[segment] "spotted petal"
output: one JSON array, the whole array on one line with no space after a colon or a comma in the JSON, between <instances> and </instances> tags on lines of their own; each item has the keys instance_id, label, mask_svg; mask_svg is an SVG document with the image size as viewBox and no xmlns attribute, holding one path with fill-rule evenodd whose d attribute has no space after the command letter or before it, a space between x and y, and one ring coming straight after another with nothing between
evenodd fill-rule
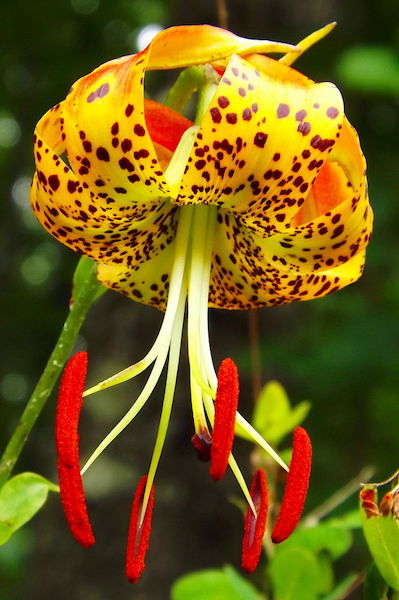
<instances>
[{"instance_id":1,"label":"spotted petal","mask_svg":"<svg viewBox=\"0 0 399 600\"><path fill-rule=\"evenodd\" d=\"M297 300L307 300L323 296L341 288L357 280L361 274L364 262L364 249L359 249L353 258L345 257L347 261L332 268L321 268L316 272L301 270L289 262L295 251L289 256L288 249L285 254L281 251L280 256L270 254L268 248L262 247L262 239L241 226L234 216L222 210L219 214L220 221L217 229L214 247L214 258L209 289L209 306L228 309L246 309L285 304Z\"/></svg>"},{"instance_id":2,"label":"spotted petal","mask_svg":"<svg viewBox=\"0 0 399 600\"><path fill-rule=\"evenodd\" d=\"M185 26L171 27L159 33L143 52L150 52L147 69L168 69L184 67L191 65L210 63L230 56L234 53L241 55L256 52L263 53L298 52L299 48L289 44L265 40L255 40L243 38L223 29L207 25L191 25Z\"/></svg>"},{"instance_id":3,"label":"spotted petal","mask_svg":"<svg viewBox=\"0 0 399 600\"><path fill-rule=\"evenodd\" d=\"M263 236L289 227L292 219L304 202L312 184L337 139L343 118L342 98L336 87L329 83L314 84L304 77L292 77L290 68L270 60L276 67L269 74L233 55L217 89L197 136L182 183L177 203L182 204L193 203L216 204L234 213L257 234Z\"/></svg>"},{"instance_id":4,"label":"spotted petal","mask_svg":"<svg viewBox=\"0 0 399 600\"><path fill-rule=\"evenodd\" d=\"M96 195L88 188L87 183L81 181L62 160L38 135L36 141L36 150L37 169L32 186L31 195L31 203L38 219L52 235L74 250L101 262L111 262L132 267L141 263L167 246L173 238L175 226L173 219L175 208L168 203L159 203L155 208L135 203L129 198L123 204L109 203L110 198Z\"/></svg>"},{"instance_id":5,"label":"spotted petal","mask_svg":"<svg viewBox=\"0 0 399 600\"><path fill-rule=\"evenodd\" d=\"M244 308L281 304L295 300L305 300L323 296L356 281L362 273L365 251L371 232L372 222L372 212L368 202L366 178L364 174L365 163L356 134L345 118L339 139L330 156L335 162L326 162L321 170L303 207L286 231L263 238L243 226L241 220L224 210L219 210L210 289L210 305L219 307Z\"/></svg>"},{"instance_id":6,"label":"spotted petal","mask_svg":"<svg viewBox=\"0 0 399 600\"><path fill-rule=\"evenodd\" d=\"M127 196L133 204L146 204L149 211L159 204L160 199L165 199L170 193L147 126L145 117L143 80L146 63L147 54L128 57L123 61L107 63L74 84L70 93L62 104L62 127L68 159L74 172L92 189L110 199L110 203L125 201Z\"/></svg>"}]
</instances>

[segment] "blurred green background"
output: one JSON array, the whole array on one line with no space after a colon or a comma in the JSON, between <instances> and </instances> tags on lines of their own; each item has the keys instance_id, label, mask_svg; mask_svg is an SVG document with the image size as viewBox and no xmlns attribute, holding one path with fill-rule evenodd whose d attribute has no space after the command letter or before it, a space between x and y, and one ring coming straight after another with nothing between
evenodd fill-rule
<instances>
[{"instance_id":1,"label":"blurred green background","mask_svg":"<svg viewBox=\"0 0 399 600\"><path fill-rule=\"evenodd\" d=\"M363 465L375 465L377 479L385 478L398 467L397 436L399 385L398 349L399 343L398 147L399 131L399 8L396 0L341 0L229 0L229 28L243 36L295 42L331 20L339 21L335 31L299 60L295 66L316 80L333 80L343 92L348 117L358 130L369 165L370 196L375 212L375 229L363 278L358 283L322 300L259 311L262 381L275 378L282 382L294 403L307 398L314 403L306 424L313 440L315 455L308 509L316 506L357 474ZM129 0L14 0L0 6L0 36L3 48L0 58L0 166L2 197L0 205L0 329L2 340L0 371L0 439L4 446L56 340L66 314L72 274L78 258L43 231L30 212L27 195L33 170L31 139L35 123L46 110L64 97L72 82L106 60L136 51L153 25L159 28L186 23L217 23L215 1ZM154 527L147 568L139 585L134 588L123 579L124 550L131 498L138 477L146 472L158 421L160 392L87 475L87 491L98 544L87 552L72 541L63 519L58 498L53 493L44 510L8 544L0 549L0 600L47 599L101 600L111 598L166 599L174 578L191 570L240 563L241 516L228 497L239 492L231 476L216 486L209 479L206 467L197 462L189 442L192 431L185 355L183 351L175 409L165 451L157 477ZM89 350L91 383L137 360L154 339L162 316L156 311L109 292L91 310L78 345ZM248 315L212 310L210 327L216 364L228 354L238 362L242 378L241 407L246 416L252 413ZM140 380L91 398L83 414L81 433L82 452L87 455L130 404L142 384ZM36 471L55 480L55 454L53 446L54 400L47 405L16 469ZM369 556L360 542L340 567L345 572L366 567ZM249 476L249 446L238 443L242 464ZM357 506L355 496L341 510Z\"/></svg>"}]
</instances>

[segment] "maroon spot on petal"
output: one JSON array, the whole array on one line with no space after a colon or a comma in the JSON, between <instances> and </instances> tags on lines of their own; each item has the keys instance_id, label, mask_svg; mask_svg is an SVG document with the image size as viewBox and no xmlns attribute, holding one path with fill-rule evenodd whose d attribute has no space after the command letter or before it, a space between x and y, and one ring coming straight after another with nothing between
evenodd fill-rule
<instances>
[{"instance_id":1,"label":"maroon spot on petal","mask_svg":"<svg viewBox=\"0 0 399 600\"><path fill-rule=\"evenodd\" d=\"M124 157L119 160L119 167L120 165L121 169L126 170L129 172L130 172L134 171L134 167L132 163L125 157Z\"/></svg>"},{"instance_id":2,"label":"maroon spot on petal","mask_svg":"<svg viewBox=\"0 0 399 600\"><path fill-rule=\"evenodd\" d=\"M137 160L141 158L146 158L149 156L149 152L145 149L142 149L134 153L134 158Z\"/></svg>"},{"instance_id":3,"label":"maroon spot on petal","mask_svg":"<svg viewBox=\"0 0 399 600\"><path fill-rule=\"evenodd\" d=\"M210 112L212 119L214 123L220 123L222 118L220 111L218 107L212 107L210 110Z\"/></svg>"},{"instance_id":4,"label":"maroon spot on petal","mask_svg":"<svg viewBox=\"0 0 399 600\"><path fill-rule=\"evenodd\" d=\"M139 136L141 137L145 135L145 130L140 124L136 124L134 127L134 133Z\"/></svg>"},{"instance_id":5,"label":"maroon spot on petal","mask_svg":"<svg viewBox=\"0 0 399 600\"><path fill-rule=\"evenodd\" d=\"M118 134L119 130L119 126L118 122L116 122L112 125L111 129L111 133L114 137L115 136Z\"/></svg>"},{"instance_id":6,"label":"maroon spot on petal","mask_svg":"<svg viewBox=\"0 0 399 600\"><path fill-rule=\"evenodd\" d=\"M250 109L249 108L245 108L242 113L242 116L243 120L250 121L252 117L252 113Z\"/></svg>"},{"instance_id":7,"label":"maroon spot on petal","mask_svg":"<svg viewBox=\"0 0 399 600\"><path fill-rule=\"evenodd\" d=\"M306 110L302 109L303 110L298 111L295 116L295 119L300 122L301 121L303 121L307 114Z\"/></svg>"},{"instance_id":8,"label":"maroon spot on petal","mask_svg":"<svg viewBox=\"0 0 399 600\"><path fill-rule=\"evenodd\" d=\"M134 108L132 104L128 104L125 109L125 115L128 117L130 117L133 112Z\"/></svg>"},{"instance_id":9,"label":"maroon spot on petal","mask_svg":"<svg viewBox=\"0 0 399 600\"><path fill-rule=\"evenodd\" d=\"M84 150L87 152L91 152L92 150L92 145L90 141L86 140L84 140L83 143Z\"/></svg>"},{"instance_id":10,"label":"maroon spot on petal","mask_svg":"<svg viewBox=\"0 0 399 600\"><path fill-rule=\"evenodd\" d=\"M240 87L238 90L238 92L241 97L245 97L246 95L246 90L244 88Z\"/></svg>"},{"instance_id":11,"label":"maroon spot on petal","mask_svg":"<svg viewBox=\"0 0 399 600\"><path fill-rule=\"evenodd\" d=\"M297 131L301 133L302 133L303 136L305 136L309 134L311 129L311 125L310 123L305 121L306 122L301 122L298 126Z\"/></svg>"},{"instance_id":12,"label":"maroon spot on petal","mask_svg":"<svg viewBox=\"0 0 399 600\"><path fill-rule=\"evenodd\" d=\"M100 160L107 162L110 160L109 154L107 150L103 147L98 147L96 151L97 158Z\"/></svg>"},{"instance_id":13,"label":"maroon spot on petal","mask_svg":"<svg viewBox=\"0 0 399 600\"><path fill-rule=\"evenodd\" d=\"M289 105L288 105L284 103L280 103L277 109L277 116L279 119L287 117L289 115L290 109Z\"/></svg>"},{"instance_id":14,"label":"maroon spot on petal","mask_svg":"<svg viewBox=\"0 0 399 600\"><path fill-rule=\"evenodd\" d=\"M316 135L312 138L311 142L311 146L316 149L318 148L321 141L321 139L320 135Z\"/></svg>"},{"instance_id":15,"label":"maroon spot on petal","mask_svg":"<svg viewBox=\"0 0 399 600\"><path fill-rule=\"evenodd\" d=\"M60 184L60 183L59 179L57 175L50 175L48 178L48 182L51 188L55 191L57 190Z\"/></svg>"},{"instance_id":16,"label":"maroon spot on petal","mask_svg":"<svg viewBox=\"0 0 399 600\"><path fill-rule=\"evenodd\" d=\"M98 98L102 98L109 93L109 83L104 83L94 91L90 93L88 97L87 98L87 102L89 103L93 102Z\"/></svg>"},{"instance_id":17,"label":"maroon spot on petal","mask_svg":"<svg viewBox=\"0 0 399 600\"><path fill-rule=\"evenodd\" d=\"M218 103L221 109L222 108L226 108L230 103L227 97L223 96L220 96L218 99Z\"/></svg>"},{"instance_id":18,"label":"maroon spot on petal","mask_svg":"<svg viewBox=\"0 0 399 600\"><path fill-rule=\"evenodd\" d=\"M329 118L334 119L338 116L339 112L337 108L335 107L330 107L326 110L326 114Z\"/></svg>"},{"instance_id":19,"label":"maroon spot on petal","mask_svg":"<svg viewBox=\"0 0 399 600\"><path fill-rule=\"evenodd\" d=\"M233 124L237 123L237 114L235 113L227 113L226 116L226 121L231 124Z\"/></svg>"},{"instance_id":20,"label":"maroon spot on petal","mask_svg":"<svg viewBox=\"0 0 399 600\"><path fill-rule=\"evenodd\" d=\"M128 180L132 183L134 183L140 181L140 177L136 174L135 174L128 176Z\"/></svg>"},{"instance_id":21,"label":"maroon spot on petal","mask_svg":"<svg viewBox=\"0 0 399 600\"><path fill-rule=\"evenodd\" d=\"M131 150L132 146L132 143L130 139L124 139L121 144L121 148L124 153L125 153Z\"/></svg>"},{"instance_id":22,"label":"maroon spot on petal","mask_svg":"<svg viewBox=\"0 0 399 600\"><path fill-rule=\"evenodd\" d=\"M259 132L255 135L254 140L254 144L259 147L262 148L264 147L268 137L266 133L262 132Z\"/></svg>"},{"instance_id":23,"label":"maroon spot on petal","mask_svg":"<svg viewBox=\"0 0 399 600\"><path fill-rule=\"evenodd\" d=\"M70 180L69 180L67 184L67 186L68 192L73 193L75 192L77 187L78 187L78 182Z\"/></svg>"},{"instance_id":24,"label":"maroon spot on petal","mask_svg":"<svg viewBox=\"0 0 399 600\"><path fill-rule=\"evenodd\" d=\"M206 161L202 159L199 160L195 162L195 167L199 170L203 169L205 167L206 163Z\"/></svg>"},{"instance_id":25,"label":"maroon spot on petal","mask_svg":"<svg viewBox=\"0 0 399 600\"><path fill-rule=\"evenodd\" d=\"M342 224L335 228L331 237L332 240L340 235L341 235L344 230L344 225Z\"/></svg>"}]
</instances>

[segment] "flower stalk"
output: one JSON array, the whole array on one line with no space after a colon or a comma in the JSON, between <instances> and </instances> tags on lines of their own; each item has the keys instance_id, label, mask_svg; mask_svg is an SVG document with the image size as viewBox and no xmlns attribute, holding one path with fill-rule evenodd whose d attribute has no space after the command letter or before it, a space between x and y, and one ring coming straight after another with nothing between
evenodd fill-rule
<instances>
[{"instance_id":1,"label":"flower stalk","mask_svg":"<svg viewBox=\"0 0 399 600\"><path fill-rule=\"evenodd\" d=\"M16 427L4 451L0 461L0 488L7 481L21 453L31 431L45 405L70 354L85 318L92 304L98 297L101 290L106 291L98 281L96 275L97 265L93 263L74 295L70 304L68 315L60 335L49 358L42 374L31 396L28 401Z\"/></svg>"}]
</instances>

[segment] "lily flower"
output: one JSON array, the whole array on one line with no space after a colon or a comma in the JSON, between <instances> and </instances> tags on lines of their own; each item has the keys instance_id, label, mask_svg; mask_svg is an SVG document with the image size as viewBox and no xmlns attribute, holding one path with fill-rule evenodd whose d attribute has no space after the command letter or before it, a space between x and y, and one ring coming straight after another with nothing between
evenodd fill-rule
<instances>
[{"instance_id":1,"label":"lily flower","mask_svg":"<svg viewBox=\"0 0 399 600\"><path fill-rule=\"evenodd\" d=\"M188 343L194 428L193 444L203 459L222 455L232 469L256 519L256 506L231 451L233 432L243 432L266 451L287 471L288 467L269 444L229 403L225 388L234 390L234 403L238 398L238 377L229 361L218 378L213 363L208 334L208 307L238 310L271 306L322 297L359 279L372 226L372 214L368 200L364 158L355 132L345 117L341 94L332 83L316 83L289 66L290 62L324 33L317 32L296 46L277 42L244 39L221 29L205 25L173 27L158 34L143 52L110 61L73 84L68 96L42 117L34 131L36 170L31 193L32 208L42 225L65 246L98 262L98 279L108 287L165 312L156 342L142 360L84 392L85 396L127 380L153 365L147 384L128 412L103 440L82 469L82 474L139 412L151 394L168 359L167 378L163 407L152 460L135 505L135 520L143 524L170 417L176 381L186 305L188 312ZM170 107L144 97L144 82L146 71L178 69L195 65L202 67L207 81L200 89L197 113L194 123ZM229 443L211 452L214 422L220 441L227 430ZM215 480L224 474L226 464L210 464ZM263 53L284 53L280 62Z\"/></svg>"}]
</instances>

